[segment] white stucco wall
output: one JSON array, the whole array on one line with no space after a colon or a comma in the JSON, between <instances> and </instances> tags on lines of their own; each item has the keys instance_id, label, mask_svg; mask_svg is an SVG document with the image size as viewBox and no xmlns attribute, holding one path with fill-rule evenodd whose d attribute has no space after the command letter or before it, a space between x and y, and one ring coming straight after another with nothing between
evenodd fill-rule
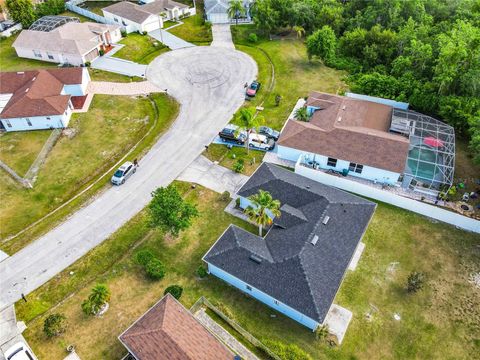
<instances>
[{"instance_id":1,"label":"white stucco wall","mask_svg":"<svg viewBox=\"0 0 480 360\"><path fill-rule=\"evenodd\" d=\"M312 161L315 156L315 163L316 161L321 169L331 169L340 172L345 169L349 169L350 161L347 160L337 159L337 163L335 167L329 166L327 165L328 157L323 155L318 154L306 153L303 151L279 145L277 148L277 153L280 158L296 162L302 154L307 154ZM347 175L353 176L377 182L383 183L396 184L401 173L397 173L361 164L363 167L361 174L351 171Z\"/></svg>"},{"instance_id":2,"label":"white stucco wall","mask_svg":"<svg viewBox=\"0 0 480 360\"><path fill-rule=\"evenodd\" d=\"M17 54L19 57L32 59L50 62L57 63L68 63L77 66L83 64L82 57L79 55L67 54L63 54L49 51L48 53L42 50L36 50L40 53L41 57L36 57L34 54L34 49L29 49L16 47L15 49ZM53 58L49 58L48 54L49 55Z\"/></svg>"},{"instance_id":3,"label":"white stucco wall","mask_svg":"<svg viewBox=\"0 0 480 360\"><path fill-rule=\"evenodd\" d=\"M82 83L80 84L66 85L65 84L63 89L62 94L68 94L74 96L82 96L86 94L86 91L89 83L91 79L87 68L82 68Z\"/></svg>"},{"instance_id":4,"label":"white stucco wall","mask_svg":"<svg viewBox=\"0 0 480 360\"><path fill-rule=\"evenodd\" d=\"M67 127L71 117L71 110L69 109L62 115L43 116L35 117L29 117L28 119L33 126L28 125L27 118L23 118L1 119L2 124L7 132L14 131L24 131L39 130L55 128L63 128Z\"/></svg>"}]
</instances>

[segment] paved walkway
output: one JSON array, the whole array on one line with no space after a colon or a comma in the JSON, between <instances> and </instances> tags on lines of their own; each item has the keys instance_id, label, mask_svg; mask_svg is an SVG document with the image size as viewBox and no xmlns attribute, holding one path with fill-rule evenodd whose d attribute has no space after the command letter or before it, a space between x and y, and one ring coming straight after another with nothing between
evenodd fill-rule
<instances>
[{"instance_id":1,"label":"paved walkway","mask_svg":"<svg viewBox=\"0 0 480 360\"><path fill-rule=\"evenodd\" d=\"M161 42L172 50L176 50L185 48L194 47L195 45L184 40L172 34L167 31L161 29L157 29L148 33L148 35L152 37Z\"/></svg>"},{"instance_id":2,"label":"paved walkway","mask_svg":"<svg viewBox=\"0 0 480 360\"><path fill-rule=\"evenodd\" d=\"M118 58L107 56L101 56L91 62L91 67L97 69L111 72L116 73L123 75L130 76L145 77L147 65L140 64L130 61Z\"/></svg>"},{"instance_id":3,"label":"paved walkway","mask_svg":"<svg viewBox=\"0 0 480 360\"><path fill-rule=\"evenodd\" d=\"M233 49L235 48L234 44L233 44L231 32L229 24L214 24L212 27L213 41L211 45L212 46Z\"/></svg>"},{"instance_id":4,"label":"paved walkway","mask_svg":"<svg viewBox=\"0 0 480 360\"><path fill-rule=\"evenodd\" d=\"M111 187L73 214L63 223L0 263L0 310L21 299L21 293L28 294L46 282L101 243L142 209L151 200L151 192L160 186L166 186L180 175L186 167L200 155L205 147L228 122L236 111L244 103L244 92L243 83L252 81L256 77L258 69L252 58L241 52L225 48L200 46L163 53L148 66L147 78L160 89L168 89L168 93L177 99L181 105L177 120L141 160L139 170L123 186ZM116 83L115 87L125 86ZM130 82L127 86L136 86Z\"/></svg>"},{"instance_id":5,"label":"paved walkway","mask_svg":"<svg viewBox=\"0 0 480 360\"><path fill-rule=\"evenodd\" d=\"M212 333L217 337L244 360L258 360L258 358L249 350L234 337L221 326L210 317L206 313L204 308L202 308L193 315Z\"/></svg>"},{"instance_id":6,"label":"paved walkway","mask_svg":"<svg viewBox=\"0 0 480 360\"><path fill-rule=\"evenodd\" d=\"M105 82L91 81L88 86L87 93L92 94L122 95L139 95L165 91L156 86L152 83L147 80L146 81L125 83Z\"/></svg>"},{"instance_id":7,"label":"paved walkway","mask_svg":"<svg viewBox=\"0 0 480 360\"><path fill-rule=\"evenodd\" d=\"M208 188L219 193L226 191L230 192L230 194L235 194L249 178L245 175L236 173L224 167L214 163L202 155L201 155L184 170L177 179L183 181L196 183Z\"/></svg>"}]
</instances>

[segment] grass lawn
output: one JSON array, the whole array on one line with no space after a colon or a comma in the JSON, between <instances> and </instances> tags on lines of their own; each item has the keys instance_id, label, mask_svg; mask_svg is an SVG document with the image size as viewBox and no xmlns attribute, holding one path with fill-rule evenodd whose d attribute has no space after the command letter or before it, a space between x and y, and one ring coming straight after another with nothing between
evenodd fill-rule
<instances>
[{"instance_id":1,"label":"grass lawn","mask_svg":"<svg viewBox=\"0 0 480 360\"><path fill-rule=\"evenodd\" d=\"M79 18L80 22L95 22L95 21L91 19L77 13L68 10L60 14L62 16L75 17Z\"/></svg>"},{"instance_id":2,"label":"grass lawn","mask_svg":"<svg viewBox=\"0 0 480 360\"><path fill-rule=\"evenodd\" d=\"M162 94L157 94L152 97L159 111L158 120L155 122L156 112L150 99L124 96L95 95L89 112L73 115L69 127L75 132L72 137L62 136L53 149L39 173L33 190L19 188L4 172L0 172L0 178L3 184L1 193L0 218L2 239L16 233L68 200L86 186L95 180L114 164L152 128L151 132L131 156L140 158L143 151L156 141L157 137L167 129L176 117L178 106L174 100ZM13 253L27 244L39 234L28 233L13 240L1 243L1 248L8 253ZM108 175L102 179L95 190L109 182Z\"/></svg>"},{"instance_id":3,"label":"grass lawn","mask_svg":"<svg viewBox=\"0 0 480 360\"><path fill-rule=\"evenodd\" d=\"M131 33L120 41L120 44L126 45L122 49L114 54L113 57L121 58L143 64L148 64L159 55L169 50L168 48L155 39L150 37L147 35L141 35L137 33Z\"/></svg>"},{"instance_id":4,"label":"grass lawn","mask_svg":"<svg viewBox=\"0 0 480 360\"><path fill-rule=\"evenodd\" d=\"M18 71L31 70L43 68L48 68L55 67L59 64L41 61L37 60L21 58L17 56L15 50L12 46L13 43L18 36L18 34L10 36L12 37L0 39L0 65L1 71Z\"/></svg>"},{"instance_id":5,"label":"grass lawn","mask_svg":"<svg viewBox=\"0 0 480 360\"><path fill-rule=\"evenodd\" d=\"M295 344L310 354L312 359L405 359L474 358L480 349L480 289L468 281L470 274L478 270L480 256L478 236L458 230L451 226L433 223L418 215L384 204L379 205L363 240L367 245L356 272L349 272L334 302L354 312L354 317L341 347L333 348L318 344L309 330L266 307L213 277L199 280L195 273L203 255L229 224L233 222L256 232L254 228L223 212L226 203L218 195L199 186L191 190L188 184L180 183L182 191L188 200L198 204L201 216L176 240L148 228L145 213L141 213L105 242L55 278L29 295L27 303L17 303L18 319L27 321L26 338L40 358L62 359L65 355L64 348L71 343L75 344L80 357L87 359L118 359L125 353L117 339L118 335L162 296L165 287L178 283L185 288L180 302L189 307L202 295L232 314L235 320L260 340L271 340ZM112 292L110 309L103 318L87 318L81 313L80 304L96 281L106 283ZM140 248L147 248L156 253L166 266L168 275L157 283L146 280L142 272L132 261L132 254ZM67 316L69 323L68 331L59 338L47 340L42 333L43 319L52 312L60 312ZM424 289L415 294L407 294L404 288L407 275L413 270L425 272L427 280ZM400 322L393 319L394 312L401 315ZM364 314L369 312L372 316L369 321Z\"/></svg>"},{"instance_id":6,"label":"grass lawn","mask_svg":"<svg viewBox=\"0 0 480 360\"><path fill-rule=\"evenodd\" d=\"M89 70L90 76L92 81L96 81L119 82L123 83L128 82L136 82L145 81L145 79L140 77L134 76L132 77L128 76L101 70L97 69L89 68Z\"/></svg>"},{"instance_id":7,"label":"grass lawn","mask_svg":"<svg viewBox=\"0 0 480 360\"><path fill-rule=\"evenodd\" d=\"M211 28L205 25L204 17L203 13L204 11L203 2L197 2L196 10L197 8L197 14L186 18L181 20L184 24L181 25L169 30L170 33L186 41L199 45L209 45L212 41L212 35Z\"/></svg>"},{"instance_id":8,"label":"grass lawn","mask_svg":"<svg viewBox=\"0 0 480 360\"><path fill-rule=\"evenodd\" d=\"M297 100L308 95L310 91L316 90L331 93L336 93L345 90L347 85L341 79L346 73L325 66L317 61L308 62L305 45L300 40L276 40L272 41L263 39L259 36L259 41L255 44L248 42L247 38L249 34L257 30L251 25L231 26L233 39L238 49L247 53L255 59L259 67L259 79L263 87L257 95L260 99L245 103L247 107L250 103L255 106L262 102L265 109L262 113L266 120L266 125L278 130L281 129ZM268 94L271 74L269 58L273 64L275 73L273 90ZM282 98L279 106L275 106L275 97L278 93Z\"/></svg>"},{"instance_id":9,"label":"grass lawn","mask_svg":"<svg viewBox=\"0 0 480 360\"><path fill-rule=\"evenodd\" d=\"M232 169L234 164L239 160L243 160L244 164L244 170L242 173L249 176L254 172L261 163L262 160L265 153L263 151L253 150L249 150L248 154L244 147L239 147L235 146L230 149L225 145L219 144L210 144L208 150L203 152L203 155L213 161L218 161L219 164L227 168Z\"/></svg>"},{"instance_id":10,"label":"grass lawn","mask_svg":"<svg viewBox=\"0 0 480 360\"><path fill-rule=\"evenodd\" d=\"M26 173L36 158L51 133L51 130L39 130L39 131L0 133L0 159L16 172L19 175L23 177Z\"/></svg>"},{"instance_id":11,"label":"grass lawn","mask_svg":"<svg viewBox=\"0 0 480 360\"><path fill-rule=\"evenodd\" d=\"M94 13L98 15L103 16L103 14L102 9L116 3L115 1L87 1L82 4L81 3L81 7Z\"/></svg>"}]
</instances>

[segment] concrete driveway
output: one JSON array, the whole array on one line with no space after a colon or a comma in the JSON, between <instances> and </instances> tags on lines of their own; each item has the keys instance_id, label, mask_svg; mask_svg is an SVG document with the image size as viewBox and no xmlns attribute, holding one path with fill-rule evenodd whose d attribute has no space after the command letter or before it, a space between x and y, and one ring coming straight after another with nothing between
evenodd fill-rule
<instances>
[{"instance_id":1,"label":"concrete driveway","mask_svg":"<svg viewBox=\"0 0 480 360\"><path fill-rule=\"evenodd\" d=\"M181 103L180 111L177 119L172 126L151 149L140 162L140 169L122 186L109 188L71 216L63 223L12 256L0 262L0 310L20 299L21 293L28 294L74 262L107 238L144 207L150 200L152 191L158 187L167 185L177 177L204 149L229 120L244 101L244 83L252 81L257 75L257 64L247 55L235 50L218 47L192 47L166 53L153 61L147 69L147 79L161 89L165 89Z\"/></svg>"},{"instance_id":2,"label":"concrete driveway","mask_svg":"<svg viewBox=\"0 0 480 360\"><path fill-rule=\"evenodd\" d=\"M233 43L232 41L232 37L229 24L214 24L212 27L212 31L213 39L212 46L223 47L233 49L235 48Z\"/></svg>"},{"instance_id":3,"label":"concrete driveway","mask_svg":"<svg viewBox=\"0 0 480 360\"><path fill-rule=\"evenodd\" d=\"M152 31L147 34L152 37L161 42L172 50L176 50L190 47L194 47L195 45L175 36L167 31L159 29Z\"/></svg>"},{"instance_id":4,"label":"concrete driveway","mask_svg":"<svg viewBox=\"0 0 480 360\"><path fill-rule=\"evenodd\" d=\"M91 62L91 67L96 69L103 70L120 74L130 76L145 77L147 65L140 64L130 61L122 59L109 56L101 56Z\"/></svg>"}]
</instances>

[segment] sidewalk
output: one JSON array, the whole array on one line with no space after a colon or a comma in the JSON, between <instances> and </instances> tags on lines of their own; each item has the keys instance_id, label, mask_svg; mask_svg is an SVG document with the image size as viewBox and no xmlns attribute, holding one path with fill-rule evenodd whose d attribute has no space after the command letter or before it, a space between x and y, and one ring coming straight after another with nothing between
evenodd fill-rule
<instances>
[{"instance_id":1,"label":"sidewalk","mask_svg":"<svg viewBox=\"0 0 480 360\"><path fill-rule=\"evenodd\" d=\"M92 94L124 95L142 95L146 94L159 92L163 92L163 90L157 87L147 80L147 81L125 83L109 82L105 82L91 81L88 86L87 93Z\"/></svg>"},{"instance_id":2,"label":"sidewalk","mask_svg":"<svg viewBox=\"0 0 480 360\"><path fill-rule=\"evenodd\" d=\"M157 29L148 33L148 35L152 37L161 42L172 50L176 50L190 47L194 47L195 45L184 40L172 34L167 31L161 29Z\"/></svg>"}]
</instances>

